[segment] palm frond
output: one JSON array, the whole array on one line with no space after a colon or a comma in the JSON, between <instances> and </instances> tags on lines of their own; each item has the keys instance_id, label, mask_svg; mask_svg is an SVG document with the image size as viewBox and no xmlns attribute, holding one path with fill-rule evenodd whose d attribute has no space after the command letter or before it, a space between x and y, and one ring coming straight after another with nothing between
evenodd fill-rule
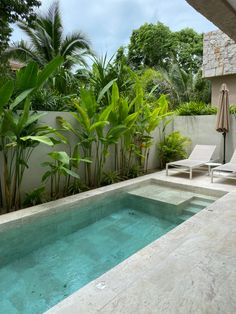
<instances>
[{"instance_id":1,"label":"palm frond","mask_svg":"<svg viewBox=\"0 0 236 314\"><path fill-rule=\"evenodd\" d=\"M4 54L8 59L13 58L21 62L26 62L26 63L33 60L34 61L38 63L38 64L42 66L45 62L38 53L36 49L35 49L33 45L31 45L24 41L21 41L17 43L14 43L12 47L6 50Z\"/></svg>"},{"instance_id":2,"label":"palm frond","mask_svg":"<svg viewBox=\"0 0 236 314\"><path fill-rule=\"evenodd\" d=\"M74 33L66 36L62 43L61 42L60 54L64 56L71 55L77 51L86 50L89 52L90 50L90 44L88 39L87 39L85 35L84 35L80 32L76 32Z\"/></svg>"}]
</instances>

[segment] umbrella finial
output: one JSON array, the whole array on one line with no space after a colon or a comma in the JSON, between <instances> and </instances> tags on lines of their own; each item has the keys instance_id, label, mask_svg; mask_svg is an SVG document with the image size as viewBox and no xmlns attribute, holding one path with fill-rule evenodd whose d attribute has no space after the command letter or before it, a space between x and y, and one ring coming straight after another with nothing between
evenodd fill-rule
<instances>
[{"instance_id":1,"label":"umbrella finial","mask_svg":"<svg viewBox=\"0 0 236 314\"><path fill-rule=\"evenodd\" d=\"M220 92L221 91L228 91L228 89L226 83L223 83L221 86Z\"/></svg>"}]
</instances>

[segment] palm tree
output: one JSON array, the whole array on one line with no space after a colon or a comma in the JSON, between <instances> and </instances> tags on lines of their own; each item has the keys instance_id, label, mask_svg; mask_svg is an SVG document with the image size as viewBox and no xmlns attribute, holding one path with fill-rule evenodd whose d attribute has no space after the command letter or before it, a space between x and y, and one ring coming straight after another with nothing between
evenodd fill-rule
<instances>
[{"instance_id":1,"label":"palm tree","mask_svg":"<svg viewBox=\"0 0 236 314\"><path fill-rule=\"evenodd\" d=\"M161 91L164 93L169 93L171 102L173 108L180 104L186 102L195 101L200 102L202 101L208 103L210 100L210 86L208 82L201 77L201 69L198 73L187 72L182 68L180 67L178 63L173 63L170 67L168 71L163 69L158 69L162 77L162 81L164 84L164 89Z\"/></svg>"},{"instance_id":2,"label":"palm tree","mask_svg":"<svg viewBox=\"0 0 236 314\"><path fill-rule=\"evenodd\" d=\"M36 19L31 26L27 25L24 21L18 23L19 28L28 36L30 42L21 41L14 44L15 45L6 51L7 56L25 62L31 61L33 60L37 62L41 68L56 56L59 55L64 57L64 61L63 65L65 69L71 69L74 64L86 65L85 57L92 54L89 42L85 35L80 32L75 32L67 36L63 36L63 28L61 16L59 8L59 4L56 0L50 7L46 15L38 15Z\"/></svg>"}]
</instances>

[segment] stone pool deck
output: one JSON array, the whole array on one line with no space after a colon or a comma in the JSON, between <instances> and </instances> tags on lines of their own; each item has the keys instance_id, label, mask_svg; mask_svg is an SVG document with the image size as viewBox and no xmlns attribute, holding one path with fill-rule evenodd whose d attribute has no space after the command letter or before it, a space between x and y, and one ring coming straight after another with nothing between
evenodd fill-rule
<instances>
[{"instance_id":1,"label":"stone pool deck","mask_svg":"<svg viewBox=\"0 0 236 314\"><path fill-rule=\"evenodd\" d=\"M188 180L188 175L184 174L165 176L164 171L145 176L145 179L155 179L189 185L194 189L200 187L229 192L214 203L157 240L136 253L126 260L100 277L85 286L49 310L47 314L74 314L111 313L140 314L159 313L172 314L179 313L183 314L196 313L223 313L232 314L236 313L236 182L219 179L214 179L215 183L210 183L210 177L205 174L195 174L193 180ZM144 177L130 181L137 182L142 181ZM129 183L120 183L114 186L124 185ZM104 191L111 188L106 187Z\"/></svg>"}]
</instances>

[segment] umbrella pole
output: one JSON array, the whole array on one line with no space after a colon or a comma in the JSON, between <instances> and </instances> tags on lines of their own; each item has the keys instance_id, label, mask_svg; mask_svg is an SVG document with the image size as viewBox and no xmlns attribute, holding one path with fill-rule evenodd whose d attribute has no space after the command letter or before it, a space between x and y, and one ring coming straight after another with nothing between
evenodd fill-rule
<instances>
[{"instance_id":1,"label":"umbrella pole","mask_svg":"<svg viewBox=\"0 0 236 314\"><path fill-rule=\"evenodd\" d=\"M223 164L225 164L225 159L226 145L226 132L223 132Z\"/></svg>"}]
</instances>

